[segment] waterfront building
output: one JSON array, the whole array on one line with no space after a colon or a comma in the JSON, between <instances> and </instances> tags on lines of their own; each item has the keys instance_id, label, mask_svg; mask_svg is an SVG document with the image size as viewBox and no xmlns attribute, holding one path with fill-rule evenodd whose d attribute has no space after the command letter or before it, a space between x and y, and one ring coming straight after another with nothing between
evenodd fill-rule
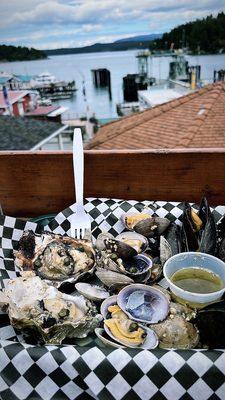
<instances>
[{"instance_id":1,"label":"waterfront building","mask_svg":"<svg viewBox=\"0 0 225 400\"><path fill-rule=\"evenodd\" d=\"M138 113L104 125L100 129L91 141L86 145L86 149L127 149L194 148L225 148L225 82L220 82L206 86L176 99Z\"/></svg>"}]
</instances>

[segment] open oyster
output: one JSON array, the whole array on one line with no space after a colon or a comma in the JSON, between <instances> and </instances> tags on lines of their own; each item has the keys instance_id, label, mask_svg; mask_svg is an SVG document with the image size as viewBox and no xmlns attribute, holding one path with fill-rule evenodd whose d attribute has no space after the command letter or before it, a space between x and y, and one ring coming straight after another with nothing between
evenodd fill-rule
<instances>
[{"instance_id":1,"label":"open oyster","mask_svg":"<svg viewBox=\"0 0 225 400\"><path fill-rule=\"evenodd\" d=\"M102 318L93 304L82 296L69 296L59 292L55 287L51 286L30 271L22 272L22 276L9 281L8 286L0 296L0 306L7 310L12 325L16 328L20 329L40 343L59 344L66 338L81 338L85 337L97 327Z\"/></svg>"},{"instance_id":2,"label":"open oyster","mask_svg":"<svg viewBox=\"0 0 225 400\"><path fill-rule=\"evenodd\" d=\"M21 270L32 270L41 277L53 281L59 281L61 282L67 280L76 281L81 276L87 272L90 272L94 265L95 259L94 251L90 242L85 240L78 240L67 236L63 236L47 232L40 235L36 234L31 231L25 231L20 240L19 243L18 251L14 251L16 266Z\"/></svg>"}]
</instances>

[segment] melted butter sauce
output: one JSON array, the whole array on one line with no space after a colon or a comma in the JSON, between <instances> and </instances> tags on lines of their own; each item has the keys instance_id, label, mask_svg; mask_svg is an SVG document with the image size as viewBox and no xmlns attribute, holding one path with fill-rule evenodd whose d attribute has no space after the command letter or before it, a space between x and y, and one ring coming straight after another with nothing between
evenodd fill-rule
<instances>
[{"instance_id":1,"label":"melted butter sauce","mask_svg":"<svg viewBox=\"0 0 225 400\"><path fill-rule=\"evenodd\" d=\"M175 272L171 277L171 281L180 288L189 292L205 294L210 293L223 289L225 285L224 281L216 274L207 269L198 267L190 267L188 268L184 268Z\"/></svg>"}]
</instances>

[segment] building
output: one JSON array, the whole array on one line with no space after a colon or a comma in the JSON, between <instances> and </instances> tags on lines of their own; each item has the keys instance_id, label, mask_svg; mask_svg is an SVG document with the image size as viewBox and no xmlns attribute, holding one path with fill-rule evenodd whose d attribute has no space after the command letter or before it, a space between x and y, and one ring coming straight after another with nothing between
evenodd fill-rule
<instances>
[{"instance_id":1,"label":"building","mask_svg":"<svg viewBox=\"0 0 225 400\"><path fill-rule=\"evenodd\" d=\"M218 148L225 147L225 82L217 82L174 100L155 107L104 125L86 146L86 149L103 149L107 150L116 149L145 149L176 148Z\"/></svg>"},{"instance_id":2,"label":"building","mask_svg":"<svg viewBox=\"0 0 225 400\"><path fill-rule=\"evenodd\" d=\"M24 116L24 115L26 111L34 106L31 93L28 91L10 90L6 93L8 93L8 99L10 106L10 107L6 104L3 93L3 91L0 91L0 113L4 115L9 115L10 113L15 116Z\"/></svg>"},{"instance_id":3,"label":"building","mask_svg":"<svg viewBox=\"0 0 225 400\"><path fill-rule=\"evenodd\" d=\"M67 126L58 123L46 121L41 121L37 119L18 117L17 118L10 116L0 116L0 151L13 150L35 150L45 148L46 145L53 140L58 142L58 148L63 150L63 144L62 133L66 130Z\"/></svg>"},{"instance_id":4,"label":"building","mask_svg":"<svg viewBox=\"0 0 225 400\"><path fill-rule=\"evenodd\" d=\"M5 72L0 72L0 90L2 90L4 85L8 90L16 90L20 89L20 81L17 77L12 74Z\"/></svg>"},{"instance_id":5,"label":"building","mask_svg":"<svg viewBox=\"0 0 225 400\"><path fill-rule=\"evenodd\" d=\"M4 98L3 91L0 91L0 115L12 115L16 117L23 116L41 119L49 120L61 123L61 115L68 109L65 107L61 107L60 105L44 106L39 106L37 99L37 94L31 91L27 91L11 90L7 91L10 108L6 103Z\"/></svg>"}]
</instances>

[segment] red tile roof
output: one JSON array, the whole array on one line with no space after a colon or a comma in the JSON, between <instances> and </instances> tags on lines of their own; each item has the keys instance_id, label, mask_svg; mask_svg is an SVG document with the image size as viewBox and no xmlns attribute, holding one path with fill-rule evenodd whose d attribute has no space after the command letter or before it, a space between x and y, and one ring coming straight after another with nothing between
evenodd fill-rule
<instances>
[{"instance_id":1,"label":"red tile roof","mask_svg":"<svg viewBox=\"0 0 225 400\"><path fill-rule=\"evenodd\" d=\"M144 111L107 124L102 127L91 141L86 145L86 149L134 149L157 148L181 148L214 147L225 147L225 82L219 82L214 84L208 85L203 88L177 99Z\"/></svg>"},{"instance_id":2,"label":"red tile roof","mask_svg":"<svg viewBox=\"0 0 225 400\"><path fill-rule=\"evenodd\" d=\"M13 104L22 98L26 96L29 92L27 91L18 91L14 90L12 91L8 91L8 97L10 104ZM4 110L7 106L4 99L3 92L4 91L0 91L0 108L4 108Z\"/></svg>"},{"instance_id":3,"label":"red tile roof","mask_svg":"<svg viewBox=\"0 0 225 400\"><path fill-rule=\"evenodd\" d=\"M37 108L33 110L26 113L26 116L38 116L47 115L56 110L60 107L58 106L38 106Z\"/></svg>"}]
</instances>

